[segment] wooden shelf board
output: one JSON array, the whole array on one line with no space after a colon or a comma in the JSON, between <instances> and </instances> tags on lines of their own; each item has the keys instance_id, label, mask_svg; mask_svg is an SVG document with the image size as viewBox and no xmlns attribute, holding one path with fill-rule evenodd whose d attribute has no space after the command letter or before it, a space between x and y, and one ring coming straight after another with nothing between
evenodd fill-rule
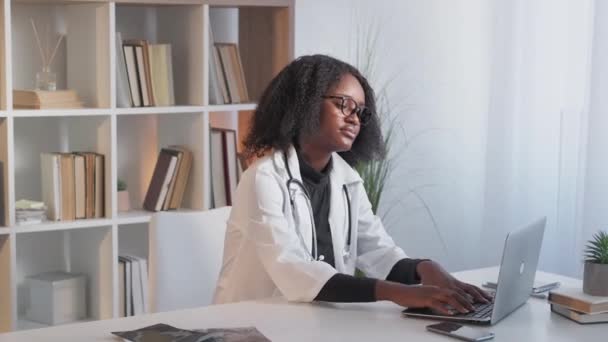
<instances>
[{"instance_id":1,"label":"wooden shelf board","mask_svg":"<svg viewBox=\"0 0 608 342\"><path fill-rule=\"evenodd\" d=\"M118 108L114 111L119 115L130 115L153 114L163 114L186 113L194 113L203 112L205 108L202 106L173 106L169 107L148 107L126 108Z\"/></svg>"},{"instance_id":2,"label":"wooden shelf board","mask_svg":"<svg viewBox=\"0 0 608 342\"><path fill-rule=\"evenodd\" d=\"M14 117L58 117L81 116L110 115L111 110L109 109L78 108L73 109L52 109L30 110L21 110L17 109L12 111Z\"/></svg>"},{"instance_id":3,"label":"wooden shelf board","mask_svg":"<svg viewBox=\"0 0 608 342\"><path fill-rule=\"evenodd\" d=\"M255 110L257 106L257 103L245 103L243 104L234 104L216 105L212 105L206 106L207 111L213 112L234 111Z\"/></svg>"},{"instance_id":4,"label":"wooden shelf board","mask_svg":"<svg viewBox=\"0 0 608 342\"><path fill-rule=\"evenodd\" d=\"M54 222L48 221L40 224L28 225L18 225L14 226L14 229L17 234L46 231L68 230L75 229L87 229L94 228L102 226L112 226L112 220L105 218L103 219L82 219L70 221L64 221Z\"/></svg>"}]
</instances>

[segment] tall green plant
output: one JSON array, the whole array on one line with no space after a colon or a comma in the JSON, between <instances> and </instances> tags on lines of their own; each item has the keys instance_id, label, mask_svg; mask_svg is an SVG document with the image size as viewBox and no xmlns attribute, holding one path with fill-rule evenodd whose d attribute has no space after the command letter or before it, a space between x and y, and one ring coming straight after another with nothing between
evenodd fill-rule
<instances>
[{"instance_id":1,"label":"tall green plant","mask_svg":"<svg viewBox=\"0 0 608 342\"><path fill-rule=\"evenodd\" d=\"M416 138L435 129L431 129L408 138L405 129L398 123L396 114L403 109L400 103L390 103L388 90L399 73L395 72L384 81L378 71L379 59L377 54L380 50L378 42L380 35L380 27L375 20L371 19L367 16L361 16L355 13L353 17L353 27L356 27L356 32L354 52L355 65L375 88L377 114L381 121L386 149L386 158L361 163L355 167L364 181L364 187L371 203L373 212L377 214L385 190L385 186L391 174L394 165L390 155L394 134L396 128L403 134L405 141L402 151L406 150L409 144ZM420 202L430 219L445 252L447 252L447 246L440 232L435 218L430 207L418 190L432 186L434 184L426 184L414 188L410 188L405 195L412 195Z\"/></svg>"},{"instance_id":2,"label":"tall green plant","mask_svg":"<svg viewBox=\"0 0 608 342\"><path fill-rule=\"evenodd\" d=\"M392 162L388 156L390 152L391 140L394 127L395 119L390 110L389 102L387 92L388 86L392 80L385 82L380 82L377 72L377 43L379 35L379 30L373 21L368 25L357 25L357 35L355 43L355 65L360 71L372 84L376 85L376 104L377 114L381 121L381 125L386 131L384 134L384 140L387 154L386 158L360 163L355 167L364 181L364 187L371 203L373 212L377 213L386 183L390 175Z\"/></svg>"}]
</instances>

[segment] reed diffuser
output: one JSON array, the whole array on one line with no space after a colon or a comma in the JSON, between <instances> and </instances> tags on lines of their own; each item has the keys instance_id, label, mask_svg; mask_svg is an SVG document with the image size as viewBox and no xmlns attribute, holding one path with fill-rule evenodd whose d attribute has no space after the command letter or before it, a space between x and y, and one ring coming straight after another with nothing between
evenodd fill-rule
<instances>
[{"instance_id":1,"label":"reed diffuser","mask_svg":"<svg viewBox=\"0 0 608 342\"><path fill-rule=\"evenodd\" d=\"M36 41L40 54L41 58L42 66L41 70L36 73L35 89L38 90L53 91L57 91L57 78L55 72L51 71L50 66L53 61L55 57L59 47L64 37L64 34L59 34L57 41L53 50L49 57L47 56L42 46L41 40L34 20L31 17L30 20Z\"/></svg>"}]
</instances>

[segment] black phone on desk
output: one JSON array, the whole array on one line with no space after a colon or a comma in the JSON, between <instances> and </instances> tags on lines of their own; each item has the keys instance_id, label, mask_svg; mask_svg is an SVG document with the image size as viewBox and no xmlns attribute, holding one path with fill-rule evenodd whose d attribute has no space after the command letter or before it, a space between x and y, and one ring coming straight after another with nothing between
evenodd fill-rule
<instances>
[{"instance_id":1,"label":"black phone on desk","mask_svg":"<svg viewBox=\"0 0 608 342\"><path fill-rule=\"evenodd\" d=\"M433 332L456 338L465 341L472 341L472 342L489 340L494 338L494 334L484 329L480 329L468 327L461 324L456 323L452 322L443 322L439 323L433 324L426 326L426 330Z\"/></svg>"}]
</instances>

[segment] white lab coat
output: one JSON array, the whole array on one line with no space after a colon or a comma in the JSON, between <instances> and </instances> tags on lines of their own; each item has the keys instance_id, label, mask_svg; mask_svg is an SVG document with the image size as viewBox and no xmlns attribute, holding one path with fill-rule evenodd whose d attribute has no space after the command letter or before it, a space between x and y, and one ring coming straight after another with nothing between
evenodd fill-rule
<instances>
[{"instance_id":1,"label":"white lab coat","mask_svg":"<svg viewBox=\"0 0 608 342\"><path fill-rule=\"evenodd\" d=\"M335 259L335 268L322 261L311 261L312 245L312 230L309 207L301 194L295 194L296 203L294 213L290 204L287 183L289 178L282 151L276 151L253 164L243 175L237 189L226 231L223 262L214 298L215 303L235 302L283 295L289 301L312 302L326 282L336 273L354 274L355 268L360 268L369 277L385 279L395 263L406 256L386 232L379 218L374 215L360 176L337 153L333 153L333 166L330 172L331 195L329 219ZM351 203L352 232L350 253L345 253L346 237L348 229L347 206L343 185L347 187ZM301 181L299 163L295 150L292 146L287 156L292 176ZM303 235L300 239L294 222L299 222L298 226ZM291 190L297 189L302 190L292 185Z\"/></svg>"}]
</instances>

